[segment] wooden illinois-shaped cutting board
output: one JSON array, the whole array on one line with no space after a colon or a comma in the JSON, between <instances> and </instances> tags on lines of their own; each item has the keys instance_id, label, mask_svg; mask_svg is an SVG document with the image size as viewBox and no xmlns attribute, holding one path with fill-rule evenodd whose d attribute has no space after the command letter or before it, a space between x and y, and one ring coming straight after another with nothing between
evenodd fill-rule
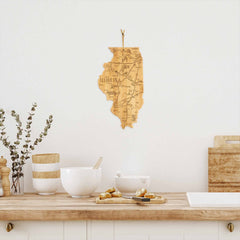
<instances>
[{"instance_id":1,"label":"wooden illinois-shaped cutting board","mask_svg":"<svg viewBox=\"0 0 240 240\"><path fill-rule=\"evenodd\" d=\"M137 122L138 113L141 108L143 104L143 63L141 54L138 47L125 48L119 47L109 47L110 51L113 53L113 57L111 61L104 64L104 70L102 74L98 80L99 87L104 94L106 95L107 99L113 101L111 112L119 118L123 129L127 126L133 128L133 123Z\"/></svg>"},{"instance_id":2,"label":"wooden illinois-shaped cutting board","mask_svg":"<svg viewBox=\"0 0 240 240\"><path fill-rule=\"evenodd\" d=\"M209 148L208 151L208 192L240 192L240 143L236 144L236 141L240 141L240 136L216 136L214 140L214 148Z\"/></svg>"}]
</instances>

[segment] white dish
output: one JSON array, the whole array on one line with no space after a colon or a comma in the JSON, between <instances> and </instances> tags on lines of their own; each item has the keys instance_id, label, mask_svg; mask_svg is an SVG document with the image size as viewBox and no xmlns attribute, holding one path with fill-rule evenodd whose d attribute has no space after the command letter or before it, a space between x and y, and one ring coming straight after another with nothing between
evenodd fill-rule
<instances>
[{"instance_id":1,"label":"white dish","mask_svg":"<svg viewBox=\"0 0 240 240\"><path fill-rule=\"evenodd\" d=\"M235 193L219 192L214 193L210 192L187 192L187 196L189 204L192 207L240 207L240 193Z\"/></svg>"},{"instance_id":2,"label":"white dish","mask_svg":"<svg viewBox=\"0 0 240 240\"><path fill-rule=\"evenodd\" d=\"M96 189L100 183L101 179L101 168L99 169L94 169L90 167L68 167L64 168L61 168L61 178L62 184L66 192L70 194L73 197L86 197L91 195Z\"/></svg>"},{"instance_id":3,"label":"white dish","mask_svg":"<svg viewBox=\"0 0 240 240\"><path fill-rule=\"evenodd\" d=\"M32 163L32 171L41 172L56 171L60 169L60 163L54 163L44 164L40 164Z\"/></svg>"},{"instance_id":4,"label":"white dish","mask_svg":"<svg viewBox=\"0 0 240 240\"><path fill-rule=\"evenodd\" d=\"M147 189L149 187L150 183L150 177L148 176L116 176L115 179L115 184L117 189L121 192L125 194L135 194L138 189L145 188Z\"/></svg>"},{"instance_id":5,"label":"white dish","mask_svg":"<svg viewBox=\"0 0 240 240\"><path fill-rule=\"evenodd\" d=\"M56 193L60 185L60 178L49 178L47 179L33 178L33 186L37 193L41 195L48 195Z\"/></svg>"}]
</instances>

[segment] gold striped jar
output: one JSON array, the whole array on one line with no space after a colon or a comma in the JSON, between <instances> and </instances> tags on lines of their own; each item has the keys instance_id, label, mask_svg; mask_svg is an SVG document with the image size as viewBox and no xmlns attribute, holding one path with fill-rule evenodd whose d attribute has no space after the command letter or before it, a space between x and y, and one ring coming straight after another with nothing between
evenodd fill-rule
<instances>
[{"instance_id":1,"label":"gold striped jar","mask_svg":"<svg viewBox=\"0 0 240 240\"><path fill-rule=\"evenodd\" d=\"M37 154L32 156L32 168L33 186L37 193L41 195L48 195L56 193L57 190L60 184L60 155L57 153L48 153L46 154Z\"/></svg>"}]
</instances>

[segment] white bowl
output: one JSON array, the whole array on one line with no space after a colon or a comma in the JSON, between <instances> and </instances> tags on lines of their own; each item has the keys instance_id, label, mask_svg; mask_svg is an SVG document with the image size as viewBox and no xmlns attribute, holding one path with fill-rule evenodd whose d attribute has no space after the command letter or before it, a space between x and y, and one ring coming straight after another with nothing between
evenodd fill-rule
<instances>
[{"instance_id":1,"label":"white bowl","mask_svg":"<svg viewBox=\"0 0 240 240\"><path fill-rule=\"evenodd\" d=\"M50 195L56 193L60 185L60 178L48 178L43 179L37 178L33 178L33 186L37 193L41 195Z\"/></svg>"},{"instance_id":2,"label":"white bowl","mask_svg":"<svg viewBox=\"0 0 240 240\"><path fill-rule=\"evenodd\" d=\"M138 189L145 188L147 189L149 187L150 183L150 177L148 176L116 176L115 179L115 184L117 189L124 194L135 194Z\"/></svg>"},{"instance_id":3,"label":"white bowl","mask_svg":"<svg viewBox=\"0 0 240 240\"><path fill-rule=\"evenodd\" d=\"M32 163L32 171L41 172L57 171L60 169L60 163L54 163L44 164L40 164Z\"/></svg>"},{"instance_id":4,"label":"white bowl","mask_svg":"<svg viewBox=\"0 0 240 240\"><path fill-rule=\"evenodd\" d=\"M94 169L90 167L67 167L65 168L61 168L61 176L62 184L66 192L70 194L73 197L86 197L91 195L96 189L100 183L101 179L101 169Z\"/></svg>"}]
</instances>

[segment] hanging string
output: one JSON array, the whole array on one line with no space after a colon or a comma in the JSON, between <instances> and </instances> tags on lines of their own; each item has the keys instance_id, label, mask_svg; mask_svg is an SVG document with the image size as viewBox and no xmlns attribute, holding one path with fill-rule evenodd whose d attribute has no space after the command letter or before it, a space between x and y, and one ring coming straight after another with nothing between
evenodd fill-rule
<instances>
[{"instance_id":1,"label":"hanging string","mask_svg":"<svg viewBox=\"0 0 240 240\"><path fill-rule=\"evenodd\" d=\"M125 30L122 30L121 28L122 40L122 46L124 49L124 40L125 34Z\"/></svg>"}]
</instances>

